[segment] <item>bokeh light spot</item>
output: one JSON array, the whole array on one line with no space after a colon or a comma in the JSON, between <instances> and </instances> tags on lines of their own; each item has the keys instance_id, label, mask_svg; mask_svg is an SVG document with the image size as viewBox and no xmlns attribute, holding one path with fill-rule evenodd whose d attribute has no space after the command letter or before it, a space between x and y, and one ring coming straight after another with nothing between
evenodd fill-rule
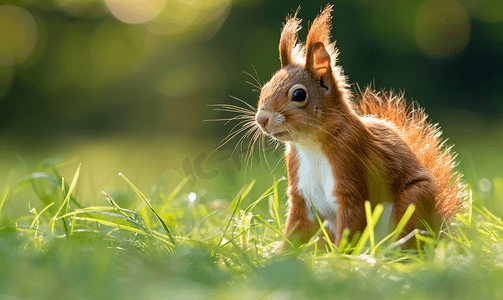
<instances>
[{"instance_id":1,"label":"bokeh light spot","mask_svg":"<svg viewBox=\"0 0 503 300\"><path fill-rule=\"evenodd\" d=\"M478 184L479 188L482 192L486 192L490 191L492 187L492 183L489 179L485 178L483 178L479 180Z\"/></svg>"},{"instance_id":2,"label":"bokeh light spot","mask_svg":"<svg viewBox=\"0 0 503 300\"><path fill-rule=\"evenodd\" d=\"M131 24L135 24L144 23L153 20L163 9L166 3L166 0L157 0L153 1L149 0L105 0L107 6L111 13L118 19L123 22Z\"/></svg>"},{"instance_id":3,"label":"bokeh light spot","mask_svg":"<svg viewBox=\"0 0 503 300\"><path fill-rule=\"evenodd\" d=\"M436 58L445 58L456 54L462 51L468 42L470 34L470 24L469 17L465 9L456 0L432 0L423 4L419 9L416 17L415 30L417 43L420 50L428 56Z\"/></svg>"},{"instance_id":4,"label":"bokeh light spot","mask_svg":"<svg viewBox=\"0 0 503 300\"><path fill-rule=\"evenodd\" d=\"M188 194L187 198L190 204L193 204L195 201L197 197L197 194L193 192L192 192Z\"/></svg>"},{"instance_id":5,"label":"bokeh light spot","mask_svg":"<svg viewBox=\"0 0 503 300\"><path fill-rule=\"evenodd\" d=\"M36 45L38 32L36 22L30 13L26 10L17 6L3 5L0 8L0 66L10 66L22 63L31 55Z\"/></svg>"},{"instance_id":6,"label":"bokeh light spot","mask_svg":"<svg viewBox=\"0 0 503 300\"><path fill-rule=\"evenodd\" d=\"M145 25L150 32L157 35L163 35L182 36L184 40L190 37L191 34L198 33L203 33L204 36L209 37L218 30L220 26L227 17L231 3L230 0L170 0L157 18Z\"/></svg>"}]
</instances>

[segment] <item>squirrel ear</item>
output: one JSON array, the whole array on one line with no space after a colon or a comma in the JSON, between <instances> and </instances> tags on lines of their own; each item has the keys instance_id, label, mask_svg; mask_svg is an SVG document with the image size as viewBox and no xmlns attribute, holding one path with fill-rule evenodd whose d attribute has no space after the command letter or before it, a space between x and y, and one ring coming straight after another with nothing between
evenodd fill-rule
<instances>
[{"instance_id":1,"label":"squirrel ear","mask_svg":"<svg viewBox=\"0 0 503 300\"><path fill-rule=\"evenodd\" d=\"M321 42L316 42L312 47L312 48L308 50L306 57L306 70L310 72L320 79L326 75L327 73L331 74L331 60L330 56L326 50L324 44Z\"/></svg>"},{"instance_id":2,"label":"squirrel ear","mask_svg":"<svg viewBox=\"0 0 503 300\"><path fill-rule=\"evenodd\" d=\"M296 52L294 51L296 47L297 37L298 32L301 28L300 24L301 20L296 17L300 9L300 6L295 13L294 17L287 17L287 21L282 30L279 47L280 59L282 67L284 67L294 61L296 57Z\"/></svg>"}]
</instances>

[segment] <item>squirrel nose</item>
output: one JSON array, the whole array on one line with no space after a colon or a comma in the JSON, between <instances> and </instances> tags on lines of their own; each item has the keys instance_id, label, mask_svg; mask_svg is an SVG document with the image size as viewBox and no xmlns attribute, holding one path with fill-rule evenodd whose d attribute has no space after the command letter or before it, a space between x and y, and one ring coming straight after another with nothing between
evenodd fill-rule
<instances>
[{"instance_id":1,"label":"squirrel nose","mask_svg":"<svg viewBox=\"0 0 503 300\"><path fill-rule=\"evenodd\" d=\"M256 121L261 127L265 127L269 121L270 118L272 114L266 111L260 110L256 115Z\"/></svg>"}]
</instances>

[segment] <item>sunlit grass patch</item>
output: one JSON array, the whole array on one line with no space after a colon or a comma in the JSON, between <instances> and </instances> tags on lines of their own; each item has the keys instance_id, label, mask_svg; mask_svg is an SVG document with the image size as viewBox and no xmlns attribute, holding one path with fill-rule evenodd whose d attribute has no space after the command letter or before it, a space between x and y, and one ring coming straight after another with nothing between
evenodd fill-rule
<instances>
[{"instance_id":1,"label":"sunlit grass patch","mask_svg":"<svg viewBox=\"0 0 503 300\"><path fill-rule=\"evenodd\" d=\"M71 181L62 178L58 172L58 165L46 162L27 174L13 171L0 190L0 270L3 275L0 280L0 295L27 298L153 298L234 298L237 293L244 299L279 298L291 299L320 298L344 298L379 299L399 298L430 299L486 297L490 299L503 297L503 221L488 209L479 205L471 195L467 202L467 209L452 220L453 236L446 227L444 238L420 236L416 231L403 239L414 237L425 243L421 250L401 250L400 245L405 241L396 239L414 208L407 213L397 229L382 239L374 235L374 226L382 215L382 207L366 207L368 225L357 243L345 240L338 246L327 242L325 247L319 247L315 237L307 244L283 253L279 252L283 235L285 203L284 188L285 179L271 180L270 186L257 186L255 179L241 187L231 200L209 199L201 201L188 185L188 178L170 184L175 187L168 191L157 186L147 193L136 188L133 181L120 173L125 182L120 191L104 191L94 204L85 206L75 189L81 177L80 166L76 167Z\"/></svg>"}]
</instances>

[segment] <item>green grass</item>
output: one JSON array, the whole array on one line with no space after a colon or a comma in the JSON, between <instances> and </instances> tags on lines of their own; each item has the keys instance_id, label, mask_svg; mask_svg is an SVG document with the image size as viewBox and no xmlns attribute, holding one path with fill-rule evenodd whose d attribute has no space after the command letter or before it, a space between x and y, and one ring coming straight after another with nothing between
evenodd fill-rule
<instances>
[{"instance_id":1,"label":"green grass","mask_svg":"<svg viewBox=\"0 0 503 300\"><path fill-rule=\"evenodd\" d=\"M368 227L359 243L351 245L345 241L339 247L329 244L330 253L318 248L315 241L286 253L279 253L283 230L285 205L285 179L271 180L269 186L259 186L252 179L242 187L228 187L238 190L231 202L190 192L187 177L176 182L159 181L148 192L138 190L126 175L119 174L124 184L111 191L106 191L90 205L76 193L91 187L79 186L80 166L75 166L72 180L62 179L57 162L44 161L34 168L25 167L24 171L14 169L0 188L0 298L25 299L165 299L169 298L188 299L304 299L308 298L327 299L503 299L503 222L477 201L478 194L471 195L464 213L454 218L453 225L456 235L442 239L424 238L424 251L400 251L395 232L383 239L374 234L373 227L382 216L382 206L372 211L367 207ZM495 202L503 197L501 179L495 178L492 198Z\"/></svg>"}]
</instances>

